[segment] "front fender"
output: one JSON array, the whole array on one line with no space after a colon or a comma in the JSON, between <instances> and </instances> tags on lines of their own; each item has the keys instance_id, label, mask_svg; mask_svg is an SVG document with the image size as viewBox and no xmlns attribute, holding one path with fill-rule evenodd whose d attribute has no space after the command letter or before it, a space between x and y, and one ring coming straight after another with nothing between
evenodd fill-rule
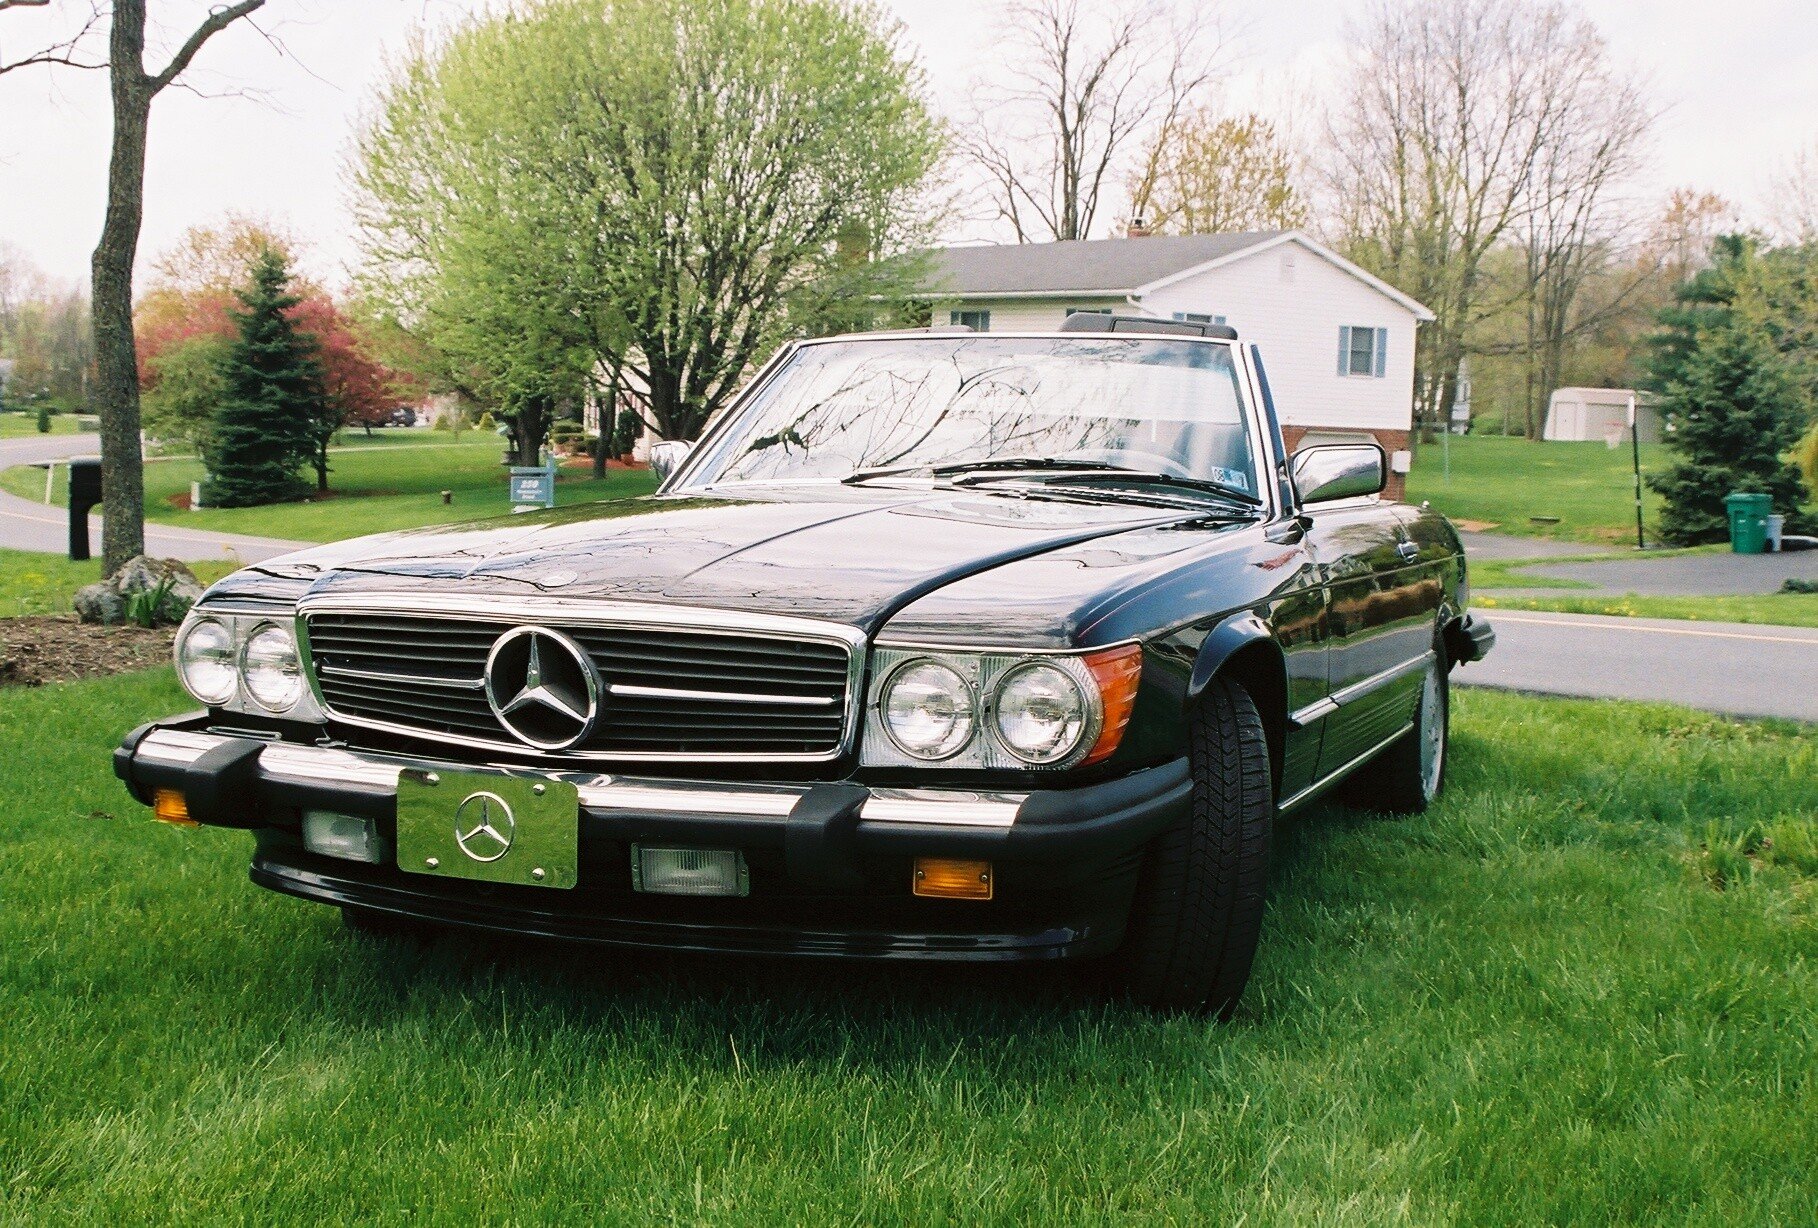
<instances>
[{"instance_id":1,"label":"front fender","mask_svg":"<svg viewBox=\"0 0 1818 1228\"><path fill-rule=\"evenodd\" d=\"M1255 656L1271 658L1277 687L1285 694L1286 674L1281 652L1266 624L1252 611L1240 611L1225 617L1201 642L1190 679L1187 698L1190 704L1198 699L1212 680L1239 652L1258 644L1267 646L1266 652L1258 651Z\"/></svg>"}]
</instances>

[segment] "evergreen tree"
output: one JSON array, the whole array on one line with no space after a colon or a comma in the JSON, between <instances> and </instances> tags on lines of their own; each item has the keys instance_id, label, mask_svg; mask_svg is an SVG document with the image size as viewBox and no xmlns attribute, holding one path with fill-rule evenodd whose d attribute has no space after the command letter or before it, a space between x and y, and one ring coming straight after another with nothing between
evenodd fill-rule
<instances>
[{"instance_id":1,"label":"evergreen tree","mask_svg":"<svg viewBox=\"0 0 1818 1228\"><path fill-rule=\"evenodd\" d=\"M225 359L226 392L216 414L205 458L208 469L207 504L225 507L265 504L302 496L309 489L298 472L314 455L312 424L319 418L325 397L321 364L315 337L298 329L290 314L300 298L288 292L290 273L283 257L267 248L252 262L249 287L235 292L243 308L232 312L237 332Z\"/></svg>"},{"instance_id":2,"label":"evergreen tree","mask_svg":"<svg viewBox=\"0 0 1818 1228\"><path fill-rule=\"evenodd\" d=\"M1662 396L1661 408L1672 428L1665 441L1676 458L1665 473L1649 477L1649 485L1665 498L1660 524L1661 536L1678 545L1721 540L1727 536L1726 495L1742 490L1770 494L1775 508L1800 526L1805 492L1799 473L1785 458L1800 438L1806 420L1805 395L1792 366L1778 346L1753 242L1738 235L1717 240L1713 264L1680 289L1677 305L1662 314L1663 332L1654 342L1651 379Z\"/></svg>"}]
</instances>

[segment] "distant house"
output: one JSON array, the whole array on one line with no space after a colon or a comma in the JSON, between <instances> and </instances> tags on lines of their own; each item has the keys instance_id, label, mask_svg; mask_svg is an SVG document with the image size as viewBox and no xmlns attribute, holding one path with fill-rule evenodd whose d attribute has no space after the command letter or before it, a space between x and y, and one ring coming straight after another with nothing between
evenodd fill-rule
<instances>
[{"instance_id":1,"label":"distant house","mask_svg":"<svg viewBox=\"0 0 1818 1228\"><path fill-rule=\"evenodd\" d=\"M931 273L920 292L934 303L932 324L964 324L980 331L1052 330L1069 314L1088 311L1231 324L1243 340L1259 345L1290 450L1304 443L1374 439L1399 462L1388 493L1400 497L1412 422L1415 337L1419 323L1435 318L1428 308L1297 230L1188 236L1154 236L1017 245L947 247L930 252Z\"/></svg>"},{"instance_id":2,"label":"distant house","mask_svg":"<svg viewBox=\"0 0 1818 1228\"><path fill-rule=\"evenodd\" d=\"M1662 436L1662 418L1650 394L1626 389L1564 387L1554 390L1550 398L1542 438L1547 441L1621 441L1627 438L1628 407L1631 397L1636 400L1638 434L1641 442L1659 442Z\"/></svg>"}]
</instances>

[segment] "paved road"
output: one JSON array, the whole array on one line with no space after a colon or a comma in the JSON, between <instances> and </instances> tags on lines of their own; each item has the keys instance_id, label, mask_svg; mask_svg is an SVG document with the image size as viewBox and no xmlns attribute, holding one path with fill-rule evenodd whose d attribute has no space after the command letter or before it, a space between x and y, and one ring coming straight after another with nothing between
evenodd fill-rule
<instances>
[{"instance_id":1,"label":"paved road","mask_svg":"<svg viewBox=\"0 0 1818 1228\"><path fill-rule=\"evenodd\" d=\"M1643 555L1607 561L1540 565L1524 570L1524 574L1581 581L1595 585L1595 589L1554 590L1562 595L1597 596L1701 596L1735 594L1768 594L1780 591L1786 578L1798 578L1818 583L1818 550L1754 555L1728 553L1680 555L1652 560Z\"/></svg>"},{"instance_id":2,"label":"paved road","mask_svg":"<svg viewBox=\"0 0 1818 1228\"><path fill-rule=\"evenodd\" d=\"M226 559L250 564L304 547L303 543L147 523L145 531L147 554L191 561ZM0 492L0 547L63 554L68 546L68 517L65 509ZM0 440L0 468L99 454L99 438L93 434L42 436ZM90 549L99 554L101 539L101 518L95 515L90 521Z\"/></svg>"},{"instance_id":3,"label":"paved road","mask_svg":"<svg viewBox=\"0 0 1818 1228\"><path fill-rule=\"evenodd\" d=\"M1459 535L1469 557L1502 560L1591 556L1617 553L1613 548L1601 545L1556 539L1461 531Z\"/></svg>"},{"instance_id":4,"label":"paved road","mask_svg":"<svg viewBox=\"0 0 1818 1228\"><path fill-rule=\"evenodd\" d=\"M1456 683L1559 695L1665 701L1734 715L1782 717L1818 723L1818 629L1495 610L1486 612L1498 634L1497 644L1486 660L1466 666L1453 675Z\"/></svg>"}]
</instances>

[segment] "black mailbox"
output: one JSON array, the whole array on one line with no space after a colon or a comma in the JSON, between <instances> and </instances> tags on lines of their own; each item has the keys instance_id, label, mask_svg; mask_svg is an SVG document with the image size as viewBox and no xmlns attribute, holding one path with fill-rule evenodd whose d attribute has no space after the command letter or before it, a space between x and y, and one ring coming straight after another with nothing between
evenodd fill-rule
<instances>
[{"instance_id":1,"label":"black mailbox","mask_svg":"<svg viewBox=\"0 0 1818 1228\"><path fill-rule=\"evenodd\" d=\"M78 561L90 559L87 524L89 512L103 501L103 476L101 462L97 459L71 459L69 466L69 558Z\"/></svg>"}]
</instances>

